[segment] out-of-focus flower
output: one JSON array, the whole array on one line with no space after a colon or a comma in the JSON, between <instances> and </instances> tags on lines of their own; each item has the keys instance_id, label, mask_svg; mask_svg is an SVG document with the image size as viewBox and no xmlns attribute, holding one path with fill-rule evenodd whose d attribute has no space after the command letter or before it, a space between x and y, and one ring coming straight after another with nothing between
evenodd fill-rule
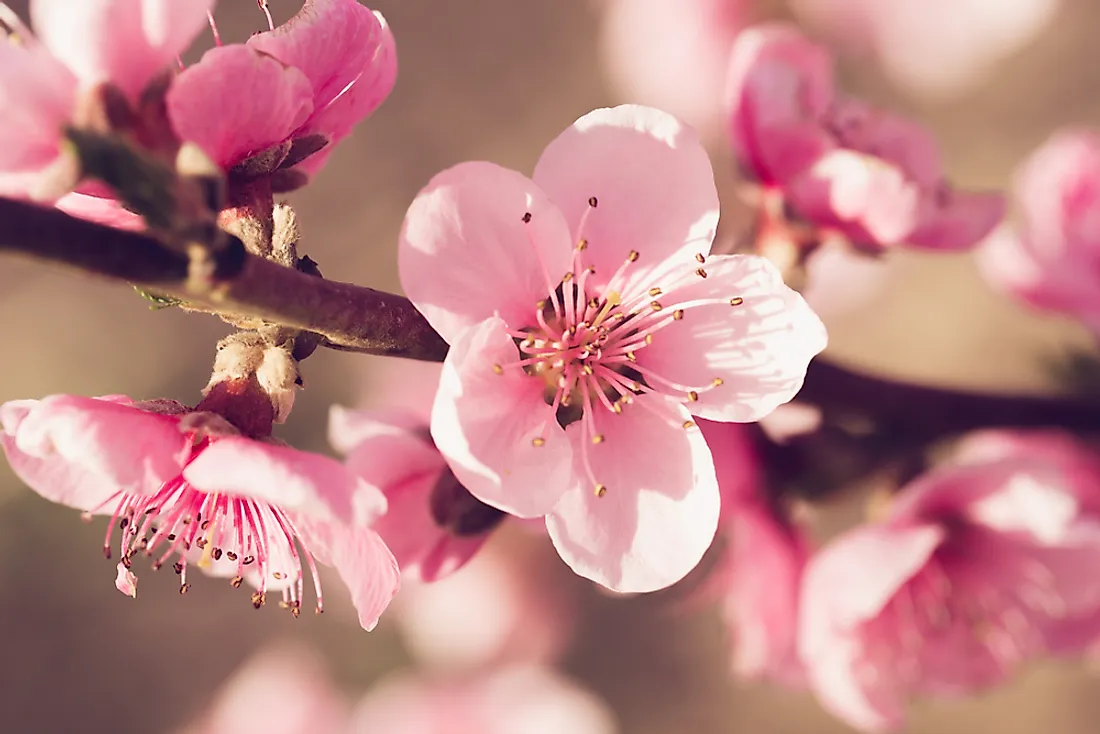
<instances>
[{"instance_id":1,"label":"out-of-focus flower","mask_svg":"<svg viewBox=\"0 0 1100 734\"><path fill-rule=\"evenodd\" d=\"M799 650L811 686L829 710L855 726L870 731L890 730L902 725L905 699L912 695L960 696L999 682L1024 663L1041 655L1079 653L1100 633L1100 580L1093 571L1100 557L1100 457L1068 435L1000 432L975 435L963 443L956 461L926 474L901 490L881 522L860 527L833 541L810 560L804 575Z\"/></svg>"},{"instance_id":2,"label":"out-of-focus flower","mask_svg":"<svg viewBox=\"0 0 1100 734\"><path fill-rule=\"evenodd\" d=\"M551 663L568 643L574 624L576 599L568 582L575 580L550 552L545 544L525 547L496 544L488 547L459 572L440 582L429 584L406 584L396 601L393 613L407 645L418 660L435 668L453 671L468 671L511 663Z\"/></svg>"},{"instance_id":3,"label":"out-of-focus flower","mask_svg":"<svg viewBox=\"0 0 1100 734\"><path fill-rule=\"evenodd\" d=\"M862 49L874 55L894 82L917 94L938 98L956 97L975 87L991 74L998 63L1025 45L1046 27L1061 6L1060 0L895 0L885 3L880 0L793 0L795 11L837 40L841 47Z\"/></svg>"},{"instance_id":4,"label":"out-of-focus flower","mask_svg":"<svg viewBox=\"0 0 1100 734\"><path fill-rule=\"evenodd\" d=\"M350 588L363 627L372 628L398 588L398 566L380 537L367 526L385 511L386 500L379 490L354 477L339 461L286 447L269 436L282 401L275 390L262 390L255 375L245 380L230 379L212 384L197 410L166 400L138 403L122 396L95 399L61 395L35 400L12 401L0 406L1 442L14 472L42 497L91 513L111 516L103 552L111 557L111 540L116 524L121 531L118 588L130 596L136 595L136 579L130 570L138 553L151 557L154 571L176 558L173 567L181 577L181 593L188 591L187 570L192 564L209 574L229 578L235 587L247 579L256 589L251 602L261 608L270 592L281 593L283 606L298 616L304 595L306 567L314 577L318 611L324 606L314 560L333 565Z\"/></svg>"},{"instance_id":5,"label":"out-of-focus flower","mask_svg":"<svg viewBox=\"0 0 1100 734\"><path fill-rule=\"evenodd\" d=\"M670 115L646 107L624 106L588 113L551 143L537 164L533 180L489 163L463 163L436 176L414 201L404 223L398 252L404 291L451 345L432 415L432 436L460 482L481 501L520 517L545 517L549 533L562 558L579 574L617 591L650 591L674 583L694 568L713 539L719 512L718 490L709 449L691 416L727 421L755 421L792 397L801 386L809 360L826 345L822 323L764 258L708 255L719 213L711 165L695 134Z\"/></svg>"},{"instance_id":6,"label":"out-of-focus flower","mask_svg":"<svg viewBox=\"0 0 1100 734\"><path fill-rule=\"evenodd\" d=\"M244 44L231 44L212 49L196 64L180 73L166 97L171 120L182 140L195 142L222 168L249 178L293 170L303 175L271 180L275 188L299 186L322 166L333 146L382 103L393 87L398 69L393 35L382 16L352 0L308 0L298 14L283 26L253 36Z\"/></svg>"},{"instance_id":7,"label":"out-of-focus flower","mask_svg":"<svg viewBox=\"0 0 1100 734\"><path fill-rule=\"evenodd\" d=\"M728 68L729 50L744 21L745 0L610 0L605 3L602 33L602 57L610 79L629 100L667 110L693 126L704 139L714 139L721 131L723 106L722 93Z\"/></svg>"},{"instance_id":8,"label":"out-of-focus flower","mask_svg":"<svg viewBox=\"0 0 1100 734\"><path fill-rule=\"evenodd\" d=\"M80 97L100 84L111 84L133 104L157 74L166 71L204 25L213 0L91 0L74 3L66 0L32 0L29 8L35 36L6 5L0 4L0 195L52 199L64 193L56 191L49 170L68 166L61 161L62 130L78 116Z\"/></svg>"},{"instance_id":9,"label":"out-of-focus flower","mask_svg":"<svg viewBox=\"0 0 1100 734\"><path fill-rule=\"evenodd\" d=\"M334 688L320 660L307 650L294 647L272 649L255 656L239 669L228 682L219 687L219 693L209 710L184 730L181 734L240 734L253 731L262 731L266 734L338 734L346 729L348 717L348 704Z\"/></svg>"},{"instance_id":10,"label":"out-of-focus flower","mask_svg":"<svg viewBox=\"0 0 1100 734\"><path fill-rule=\"evenodd\" d=\"M1100 335L1100 136L1090 130L1072 129L1056 133L1022 165L1015 175L1015 197L1021 209L1023 221L1017 234L1002 229L979 253L979 261L987 278L996 285L1035 306L1072 315Z\"/></svg>"},{"instance_id":11,"label":"out-of-focus flower","mask_svg":"<svg viewBox=\"0 0 1100 734\"><path fill-rule=\"evenodd\" d=\"M830 54L789 25L766 25L743 31L734 46L727 97L730 108L729 129L732 146L747 175L760 184L762 202L778 198L784 211L814 227L816 240L839 236L860 247L874 250L901 244L928 249L955 250L970 247L988 235L1004 216L1004 200L999 194L956 192L946 183L934 140L919 125L835 94Z\"/></svg>"},{"instance_id":12,"label":"out-of-focus flower","mask_svg":"<svg viewBox=\"0 0 1100 734\"><path fill-rule=\"evenodd\" d=\"M605 704L593 695L549 670L533 666L516 666L461 680L428 680L400 675L375 687L362 701L352 715L348 734L372 734L376 732L400 732L404 734L586 734L613 734L617 729L613 716Z\"/></svg>"},{"instance_id":13,"label":"out-of-focus flower","mask_svg":"<svg viewBox=\"0 0 1100 734\"><path fill-rule=\"evenodd\" d=\"M384 493L388 506L386 514L376 519L373 526L393 552L405 578L428 582L437 581L458 569L474 555L505 518L504 513L477 500L461 485L432 441L427 418L400 411L380 412L357 411L334 406L331 412L329 430L330 442L347 456L346 464L351 472Z\"/></svg>"},{"instance_id":14,"label":"out-of-focus flower","mask_svg":"<svg viewBox=\"0 0 1100 734\"><path fill-rule=\"evenodd\" d=\"M700 421L701 426L715 458L715 465L722 496L722 515L720 529L725 545L712 578L707 583L705 595L721 599L724 619L734 638L733 667L736 674L744 677L768 679L788 685L800 684L803 676L796 649L800 584L808 553L808 545L795 527L781 517L778 509L763 490L760 461L748 427L735 424ZM783 406L771 416L777 416L792 406Z\"/></svg>"}]
</instances>

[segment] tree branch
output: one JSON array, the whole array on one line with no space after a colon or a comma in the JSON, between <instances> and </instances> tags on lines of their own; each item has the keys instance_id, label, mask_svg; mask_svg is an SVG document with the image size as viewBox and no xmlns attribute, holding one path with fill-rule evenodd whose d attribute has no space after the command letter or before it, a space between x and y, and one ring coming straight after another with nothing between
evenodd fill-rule
<instances>
[{"instance_id":1,"label":"tree branch","mask_svg":"<svg viewBox=\"0 0 1100 734\"><path fill-rule=\"evenodd\" d=\"M329 348L442 362L448 346L405 297L308 275L247 253L238 239L231 238L229 246L213 253L213 277L198 281L189 277L190 261L185 254L170 249L151 236L109 228L69 216L58 210L0 198L0 249L54 262L123 282L215 311L247 316L319 334ZM861 415L872 418L881 426L918 438L931 438L983 427L1004 426L1029 427L1054 426L1079 430L1100 430L1100 403L1071 397L996 395L907 383L860 373L820 358L811 363L799 401L819 406L832 416Z\"/></svg>"}]
</instances>

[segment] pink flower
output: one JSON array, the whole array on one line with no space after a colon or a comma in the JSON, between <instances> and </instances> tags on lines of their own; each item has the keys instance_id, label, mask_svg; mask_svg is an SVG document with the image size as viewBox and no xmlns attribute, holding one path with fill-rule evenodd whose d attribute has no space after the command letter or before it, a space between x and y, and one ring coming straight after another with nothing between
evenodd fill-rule
<instances>
[{"instance_id":1,"label":"pink flower","mask_svg":"<svg viewBox=\"0 0 1100 734\"><path fill-rule=\"evenodd\" d=\"M784 519L765 492L759 457L748 426L701 421L700 425L713 453L722 499L720 531L725 539L722 558L707 585L707 595L721 597L724 620L734 639L733 666L735 673L743 677L768 679L789 685L799 685L804 678L797 655L798 601L802 572L808 556L808 544L795 527ZM772 415L778 415L790 406L783 406Z\"/></svg>"},{"instance_id":2,"label":"pink flower","mask_svg":"<svg viewBox=\"0 0 1100 734\"><path fill-rule=\"evenodd\" d=\"M696 566L718 527L719 499L711 454L691 415L726 421L755 421L792 397L800 387L809 360L826 345L822 323L764 258L708 255L718 217L718 201L709 160L693 132L666 113L644 107L624 106L588 113L551 143L537 164L533 180L489 163L463 163L436 176L414 201L406 217L398 252L404 291L451 345L432 413L431 435L460 483L481 501L520 517L543 517L559 554L577 573L617 591L649 591L674 583Z\"/></svg>"},{"instance_id":3,"label":"pink flower","mask_svg":"<svg viewBox=\"0 0 1100 734\"><path fill-rule=\"evenodd\" d=\"M395 83L397 67L394 39L383 17L353 0L307 0L298 14L283 26L253 36L244 44L223 45L206 53L201 61L180 74L170 90L167 102L173 124L182 139L196 143L227 171L249 161L238 173L248 178L292 169L311 176L320 169L335 143L348 135L355 124L373 112L385 100Z\"/></svg>"},{"instance_id":4,"label":"pink flower","mask_svg":"<svg viewBox=\"0 0 1100 734\"><path fill-rule=\"evenodd\" d=\"M405 578L429 582L444 578L465 564L480 548L505 517L503 513L478 501L459 482L433 443L429 433L428 420L406 412L378 412L356 411L334 406L330 414L329 439L340 452L347 454L347 467L355 475L372 486L380 488L387 500L388 511L376 520L373 526L393 552Z\"/></svg>"},{"instance_id":5,"label":"pink flower","mask_svg":"<svg viewBox=\"0 0 1100 734\"><path fill-rule=\"evenodd\" d=\"M392 678L376 686L361 702L352 716L348 734L371 734L375 732L399 732L403 734L594 734L612 734L618 729L607 706L593 695L549 670L533 666L516 666L462 680L423 680L407 675Z\"/></svg>"},{"instance_id":6,"label":"pink flower","mask_svg":"<svg viewBox=\"0 0 1100 734\"><path fill-rule=\"evenodd\" d=\"M1094 571L1100 555L1100 457L1067 435L1001 432L977 435L965 441L956 460L919 478L901 491L884 521L856 529L834 541L810 560L804 576L799 651L812 687L831 712L863 730L893 730L902 724L905 697L916 695L959 696L999 682L1024 663L1044 654L1079 653L1100 632L1100 583Z\"/></svg>"},{"instance_id":7,"label":"pink flower","mask_svg":"<svg viewBox=\"0 0 1100 734\"><path fill-rule=\"evenodd\" d=\"M669 111L696 128L704 139L713 139L720 133L722 124L722 93L728 66L729 50L744 21L746 3L742 0L608 0L602 30L602 57L610 80L626 98Z\"/></svg>"},{"instance_id":8,"label":"pink flower","mask_svg":"<svg viewBox=\"0 0 1100 734\"><path fill-rule=\"evenodd\" d=\"M965 249L987 236L1004 216L1004 198L995 194L954 192L946 183L934 141L920 126L857 101L836 97L829 54L791 26L769 25L745 30L734 45L727 95L730 112L729 129L733 148L745 171L765 188L764 196L779 195L795 215L815 226L823 236L842 236L858 246L874 249L903 244L928 249Z\"/></svg>"},{"instance_id":9,"label":"pink flower","mask_svg":"<svg viewBox=\"0 0 1100 734\"><path fill-rule=\"evenodd\" d=\"M793 4L796 12L822 28L845 49L861 47L874 55L894 82L920 95L940 98L957 97L981 83L999 63L1034 38L1054 17L1061 4L1060 0L895 0L887 4L876 0L797 0Z\"/></svg>"},{"instance_id":10,"label":"pink flower","mask_svg":"<svg viewBox=\"0 0 1100 734\"><path fill-rule=\"evenodd\" d=\"M1015 196L1021 208L1023 221L1018 235L1005 231L992 238L979 253L979 261L987 278L993 283L1037 307L1069 314L1078 318L1094 331L1100 334L1100 136L1090 130L1070 129L1055 134L1022 165L1015 175Z\"/></svg>"},{"instance_id":11,"label":"pink flower","mask_svg":"<svg viewBox=\"0 0 1100 734\"><path fill-rule=\"evenodd\" d=\"M378 490L356 479L336 460L288 448L267 437L250 438L217 414L192 411L172 401L134 402L122 396L96 399L59 395L43 399L15 401L0 406L3 448L15 473L43 497L90 513L111 515L104 553L111 558L111 540L116 524L121 530L118 587L124 594L136 594L136 578L129 572L139 552L153 558L154 571L170 561L181 578L181 593L188 591L187 570L192 563L211 575L231 578L235 588L247 578L257 589L251 601L259 609L269 591L281 593L283 605L297 615L304 597L305 567L313 573L319 612L323 603L314 560L334 565L351 590L363 627L371 628L398 588L397 565L378 535L365 527L385 511L385 499Z\"/></svg>"},{"instance_id":12,"label":"pink flower","mask_svg":"<svg viewBox=\"0 0 1100 734\"><path fill-rule=\"evenodd\" d=\"M318 657L306 649L287 647L273 649L257 655L240 668L229 681L219 687L217 697L209 711L184 730L184 734L239 734L250 731L262 731L268 734L337 734L346 728L348 717L348 705L334 687Z\"/></svg>"},{"instance_id":13,"label":"pink flower","mask_svg":"<svg viewBox=\"0 0 1100 734\"><path fill-rule=\"evenodd\" d=\"M168 69L206 23L213 0L84 0L75 3L68 0L31 0L30 13L37 37L5 6L0 4L0 195L53 197L42 176L59 160L63 128L74 120L80 95L103 83L111 83L134 103L154 76Z\"/></svg>"},{"instance_id":14,"label":"pink flower","mask_svg":"<svg viewBox=\"0 0 1100 734\"><path fill-rule=\"evenodd\" d=\"M507 663L552 663L570 641L576 614L575 578L555 558L546 543L521 545L512 537L513 543L493 543L459 572L437 583L405 585L395 603L394 616L406 646L419 663L454 672L485 669Z\"/></svg>"}]
</instances>

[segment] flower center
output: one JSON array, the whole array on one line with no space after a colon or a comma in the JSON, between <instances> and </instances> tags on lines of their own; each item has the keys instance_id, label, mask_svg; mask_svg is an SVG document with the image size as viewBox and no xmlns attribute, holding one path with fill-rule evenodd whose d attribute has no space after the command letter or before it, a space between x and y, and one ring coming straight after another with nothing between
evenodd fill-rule
<instances>
[{"instance_id":1,"label":"flower center","mask_svg":"<svg viewBox=\"0 0 1100 734\"><path fill-rule=\"evenodd\" d=\"M237 589L247 577L256 588L250 599L256 609L265 605L269 589L282 592L280 605L297 617L300 613L304 590L303 559L313 577L317 600L316 613L323 612L323 598L315 563L291 521L281 509L268 503L216 493L210 494L197 490L180 476L162 485L156 493L149 495L115 494L108 502L117 504L107 531L104 547L105 557L111 558L111 540L116 522L121 532L120 551L120 577L128 574L137 553L153 558L152 569L157 571L174 556L173 570L181 577L180 594L188 592L187 571L190 562L215 576L229 577L231 585ZM203 449L201 444L193 450L192 459Z\"/></svg>"}]
</instances>

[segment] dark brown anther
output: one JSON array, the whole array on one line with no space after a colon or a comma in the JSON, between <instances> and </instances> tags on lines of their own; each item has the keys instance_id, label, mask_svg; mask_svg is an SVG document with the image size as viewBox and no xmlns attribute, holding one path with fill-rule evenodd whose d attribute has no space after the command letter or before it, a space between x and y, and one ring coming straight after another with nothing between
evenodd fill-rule
<instances>
[{"instance_id":1,"label":"dark brown anther","mask_svg":"<svg viewBox=\"0 0 1100 734\"><path fill-rule=\"evenodd\" d=\"M121 562L124 567L128 570L132 568L132 558L129 553L122 557Z\"/></svg>"},{"instance_id":2,"label":"dark brown anther","mask_svg":"<svg viewBox=\"0 0 1100 734\"><path fill-rule=\"evenodd\" d=\"M215 561L220 560L224 552L219 548L215 548L212 553L212 556Z\"/></svg>"},{"instance_id":3,"label":"dark brown anther","mask_svg":"<svg viewBox=\"0 0 1100 734\"><path fill-rule=\"evenodd\" d=\"M201 530L204 531L208 530L210 525L210 522L211 521L207 520L202 522L201 526Z\"/></svg>"},{"instance_id":4,"label":"dark brown anther","mask_svg":"<svg viewBox=\"0 0 1100 734\"><path fill-rule=\"evenodd\" d=\"M257 591L252 594L251 599L252 604L255 609L259 609L265 604L266 600L266 595L263 593Z\"/></svg>"},{"instance_id":5,"label":"dark brown anther","mask_svg":"<svg viewBox=\"0 0 1100 734\"><path fill-rule=\"evenodd\" d=\"M129 523L129 518L124 517L120 521L119 525L120 529L124 530L128 527Z\"/></svg>"},{"instance_id":6,"label":"dark brown anther","mask_svg":"<svg viewBox=\"0 0 1100 734\"><path fill-rule=\"evenodd\" d=\"M173 541L177 538L176 534L172 533L167 536L168 541Z\"/></svg>"},{"instance_id":7,"label":"dark brown anther","mask_svg":"<svg viewBox=\"0 0 1100 734\"><path fill-rule=\"evenodd\" d=\"M522 221L525 223L530 223L532 219L532 215L530 212L526 212L522 217Z\"/></svg>"},{"instance_id":8,"label":"dark brown anther","mask_svg":"<svg viewBox=\"0 0 1100 734\"><path fill-rule=\"evenodd\" d=\"M161 561L157 560L158 561L154 561L151 565L153 571L157 571L161 569L163 565Z\"/></svg>"},{"instance_id":9,"label":"dark brown anther","mask_svg":"<svg viewBox=\"0 0 1100 734\"><path fill-rule=\"evenodd\" d=\"M227 559L231 561L235 561L238 559L238 555L234 552L230 551L227 551L226 554Z\"/></svg>"},{"instance_id":10,"label":"dark brown anther","mask_svg":"<svg viewBox=\"0 0 1100 734\"><path fill-rule=\"evenodd\" d=\"M593 208L596 208L598 205L598 201L597 197L593 196L588 199L588 205Z\"/></svg>"},{"instance_id":11,"label":"dark brown anther","mask_svg":"<svg viewBox=\"0 0 1100 734\"><path fill-rule=\"evenodd\" d=\"M255 560L254 556L250 555L246 556L243 560L243 565L248 565L252 564Z\"/></svg>"},{"instance_id":12,"label":"dark brown anther","mask_svg":"<svg viewBox=\"0 0 1100 734\"><path fill-rule=\"evenodd\" d=\"M284 578L284 574L282 572L276 571L272 574L274 579L278 580L282 580Z\"/></svg>"},{"instance_id":13,"label":"dark brown anther","mask_svg":"<svg viewBox=\"0 0 1100 734\"><path fill-rule=\"evenodd\" d=\"M106 559L110 560L112 556L112 553L110 547L105 545L103 548L104 555Z\"/></svg>"},{"instance_id":14,"label":"dark brown anther","mask_svg":"<svg viewBox=\"0 0 1100 734\"><path fill-rule=\"evenodd\" d=\"M180 595L182 595L186 594L189 589L191 588L191 584L187 583L182 585L181 586L179 591Z\"/></svg>"},{"instance_id":15,"label":"dark brown anther","mask_svg":"<svg viewBox=\"0 0 1100 734\"><path fill-rule=\"evenodd\" d=\"M208 543L207 539L200 537L195 540L194 543L199 549L204 549Z\"/></svg>"},{"instance_id":16,"label":"dark brown anther","mask_svg":"<svg viewBox=\"0 0 1100 734\"><path fill-rule=\"evenodd\" d=\"M234 588L239 588L242 584L243 578L239 576L234 576L230 581L231 586Z\"/></svg>"},{"instance_id":17,"label":"dark brown anther","mask_svg":"<svg viewBox=\"0 0 1100 734\"><path fill-rule=\"evenodd\" d=\"M184 567L181 562L177 562L173 564L173 570L177 575L181 575L183 571Z\"/></svg>"}]
</instances>

